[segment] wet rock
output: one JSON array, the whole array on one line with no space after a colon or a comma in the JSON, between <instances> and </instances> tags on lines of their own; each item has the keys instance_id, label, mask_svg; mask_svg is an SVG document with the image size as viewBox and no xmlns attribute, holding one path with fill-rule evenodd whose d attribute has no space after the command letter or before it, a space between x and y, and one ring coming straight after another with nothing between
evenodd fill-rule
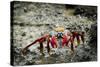
<instances>
[{"instance_id":1,"label":"wet rock","mask_svg":"<svg viewBox=\"0 0 100 67\"><path fill-rule=\"evenodd\" d=\"M89 6L87 7L83 7L85 6L81 7L77 6L76 8L75 6L75 13L73 14L78 15L85 16L92 20L96 20L97 18L97 9L94 5L94 7Z\"/></svg>"},{"instance_id":2,"label":"wet rock","mask_svg":"<svg viewBox=\"0 0 100 67\"><path fill-rule=\"evenodd\" d=\"M57 55L56 53L49 56L54 57L55 57L55 58L59 56L60 55Z\"/></svg>"},{"instance_id":3,"label":"wet rock","mask_svg":"<svg viewBox=\"0 0 100 67\"><path fill-rule=\"evenodd\" d=\"M23 31L22 36L26 36L26 33L24 32Z\"/></svg>"}]
</instances>

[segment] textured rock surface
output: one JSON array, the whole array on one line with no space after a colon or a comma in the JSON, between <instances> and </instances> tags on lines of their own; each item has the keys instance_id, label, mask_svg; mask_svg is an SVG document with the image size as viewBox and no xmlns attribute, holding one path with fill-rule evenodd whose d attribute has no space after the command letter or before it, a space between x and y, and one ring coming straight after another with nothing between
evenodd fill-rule
<instances>
[{"instance_id":1,"label":"textured rock surface","mask_svg":"<svg viewBox=\"0 0 100 67\"><path fill-rule=\"evenodd\" d=\"M96 7L90 7L84 6L86 7L80 6L76 6L72 8L68 6L70 6L71 5L52 4L34 3L27 2L29 3L23 2L15 2L13 6L14 7L13 11L14 15L12 18L14 19L12 23L13 25L13 44L11 44L15 47L13 47L14 53L13 51L14 57L14 65L24 65L41 64L45 64L64 63L75 62L92 61L96 61L97 59L97 29L96 12ZM66 28L70 28L70 30L74 30L85 31L85 47L84 47L81 45L78 46L75 50L75 52L73 56L70 52L70 49L66 47L65 48L57 49L52 49L51 55L49 56L46 51L46 49L44 49L45 56L42 56L37 48L38 48L39 44L37 43L33 46L30 47L27 52L27 55L23 56L21 53L22 48L23 48L27 45L34 41L36 39L40 37L41 37L41 33L53 31L53 28L58 24L64 26L65 30ZM90 14L87 13L90 12L94 12ZM83 9L83 11L79 10L82 9ZM94 11L91 11L92 10ZM94 18L96 19L93 19ZM92 19L94 20L91 20Z\"/></svg>"}]
</instances>

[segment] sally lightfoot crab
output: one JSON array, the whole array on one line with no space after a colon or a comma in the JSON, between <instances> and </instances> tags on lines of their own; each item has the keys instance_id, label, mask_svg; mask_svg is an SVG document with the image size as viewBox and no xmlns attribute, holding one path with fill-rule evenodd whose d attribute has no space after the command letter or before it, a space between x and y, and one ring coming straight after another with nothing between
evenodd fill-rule
<instances>
[{"instance_id":1,"label":"sally lightfoot crab","mask_svg":"<svg viewBox=\"0 0 100 67\"><path fill-rule=\"evenodd\" d=\"M22 50L23 55L25 55L27 49L36 43L39 43L40 47L39 48L41 54L44 55L43 49L44 51L44 42L46 42L46 48L49 55L50 55L50 50L53 48L62 48L66 46L66 47L70 47L71 51L74 52L74 48L77 47L77 46L74 47L75 43L74 45L75 37L77 41L76 40L78 46L80 43L81 40L84 45L84 42L85 38L84 40L85 33L83 31L79 32L78 31L74 31L70 32L68 29L67 31L62 28L57 28L56 30L56 34L47 33L45 34L41 37L37 39L28 45L24 48Z\"/></svg>"}]
</instances>

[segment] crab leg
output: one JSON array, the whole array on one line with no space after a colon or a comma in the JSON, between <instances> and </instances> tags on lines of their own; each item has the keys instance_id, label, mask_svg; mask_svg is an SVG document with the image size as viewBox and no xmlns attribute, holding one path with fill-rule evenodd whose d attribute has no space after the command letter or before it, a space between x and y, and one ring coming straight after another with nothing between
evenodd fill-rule
<instances>
[{"instance_id":1,"label":"crab leg","mask_svg":"<svg viewBox=\"0 0 100 67\"><path fill-rule=\"evenodd\" d=\"M47 40L47 51L50 55L50 49L49 42L50 44L50 40L51 39Z\"/></svg>"},{"instance_id":2,"label":"crab leg","mask_svg":"<svg viewBox=\"0 0 100 67\"><path fill-rule=\"evenodd\" d=\"M46 37L42 37L38 39L33 42L27 46L22 50L23 55L24 54L28 48L38 42L40 43L40 50L42 53L42 44L43 46L42 42L44 42L45 38Z\"/></svg>"},{"instance_id":3,"label":"crab leg","mask_svg":"<svg viewBox=\"0 0 100 67\"><path fill-rule=\"evenodd\" d=\"M41 41L40 46L40 53L44 54L43 53L43 43Z\"/></svg>"},{"instance_id":4,"label":"crab leg","mask_svg":"<svg viewBox=\"0 0 100 67\"><path fill-rule=\"evenodd\" d=\"M57 40L55 36L52 36L50 41L52 48L56 48L55 47L57 48Z\"/></svg>"},{"instance_id":5,"label":"crab leg","mask_svg":"<svg viewBox=\"0 0 100 67\"><path fill-rule=\"evenodd\" d=\"M73 45L74 39L71 35L70 39L71 45L71 49L74 53L74 46Z\"/></svg>"},{"instance_id":6,"label":"crab leg","mask_svg":"<svg viewBox=\"0 0 100 67\"><path fill-rule=\"evenodd\" d=\"M66 44L67 48L68 46L69 41L67 36L65 35L63 35L62 42L62 46L63 48Z\"/></svg>"},{"instance_id":7,"label":"crab leg","mask_svg":"<svg viewBox=\"0 0 100 67\"><path fill-rule=\"evenodd\" d=\"M84 45L84 34L86 33L82 32L81 37L81 39Z\"/></svg>"},{"instance_id":8,"label":"crab leg","mask_svg":"<svg viewBox=\"0 0 100 67\"><path fill-rule=\"evenodd\" d=\"M80 40L79 35L76 35L78 46L80 44Z\"/></svg>"}]
</instances>

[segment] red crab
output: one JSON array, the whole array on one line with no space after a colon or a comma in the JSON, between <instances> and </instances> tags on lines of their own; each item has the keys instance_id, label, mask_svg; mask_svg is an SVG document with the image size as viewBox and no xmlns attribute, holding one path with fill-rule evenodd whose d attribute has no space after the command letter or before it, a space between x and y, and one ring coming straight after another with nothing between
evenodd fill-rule
<instances>
[{"instance_id":1,"label":"red crab","mask_svg":"<svg viewBox=\"0 0 100 67\"><path fill-rule=\"evenodd\" d=\"M47 42L46 46L47 44L47 51L50 55L50 48L52 47L53 48L58 48L59 44L58 42L60 38L61 40L61 44L60 42L61 46L62 47L66 46L69 47L70 45L70 49L74 52L74 46L73 48L74 42L75 37L77 39L77 43L80 44L80 42L82 39L83 44L84 42L84 32L78 32L74 31L69 33L64 33L60 32L62 33L58 35L58 33L54 35L46 34L32 42L32 43L26 46L22 51L23 54L25 54L25 53L28 48L36 43L39 43L40 44L40 48L38 49L40 49L40 53L44 54L43 51L43 47L44 47L43 43L46 42ZM69 46L69 41L71 43ZM79 39L81 38L81 40ZM51 47L49 46L51 45Z\"/></svg>"}]
</instances>

